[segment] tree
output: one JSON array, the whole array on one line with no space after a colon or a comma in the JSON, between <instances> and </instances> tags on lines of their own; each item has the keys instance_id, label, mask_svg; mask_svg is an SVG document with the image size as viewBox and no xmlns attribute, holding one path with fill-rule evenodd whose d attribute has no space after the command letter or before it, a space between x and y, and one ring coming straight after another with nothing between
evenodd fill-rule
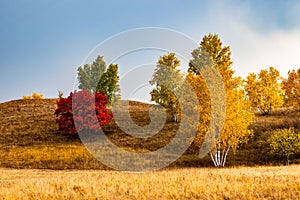
<instances>
[{"instance_id":1,"label":"tree","mask_svg":"<svg viewBox=\"0 0 300 200\"><path fill-rule=\"evenodd\" d=\"M98 56L92 64L85 64L83 68L81 66L77 68L78 74L78 78L79 84L78 88L82 90L88 90L92 93L96 90L98 83L100 80L106 69L106 65L104 61L102 56Z\"/></svg>"},{"instance_id":2,"label":"tree","mask_svg":"<svg viewBox=\"0 0 300 200\"><path fill-rule=\"evenodd\" d=\"M93 94L96 90L99 94L103 91L104 91L109 103L110 104L119 99L120 99L120 87L118 84L119 80L118 71L118 65L114 64L109 65L108 69L106 69L106 65L104 61L102 56L98 56L94 62L90 65L86 63L82 69L81 65L78 69L78 76L79 84L78 88L82 90L89 90Z\"/></svg>"},{"instance_id":3,"label":"tree","mask_svg":"<svg viewBox=\"0 0 300 200\"><path fill-rule=\"evenodd\" d=\"M102 76L99 82L98 81L97 90L99 92L104 91L106 96L107 96L108 102L112 103L115 102L120 99L121 96L120 91L120 87L118 83L119 82L118 69L118 65L116 64L110 64L108 68L104 74Z\"/></svg>"},{"instance_id":4,"label":"tree","mask_svg":"<svg viewBox=\"0 0 300 200\"><path fill-rule=\"evenodd\" d=\"M288 78L283 81L283 88L285 92L285 101L286 105L291 106L298 108L300 108L300 67L297 71L295 70L289 71L288 74Z\"/></svg>"},{"instance_id":5,"label":"tree","mask_svg":"<svg viewBox=\"0 0 300 200\"><path fill-rule=\"evenodd\" d=\"M208 36L204 36L200 44L199 48L195 49L192 53L193 58L190 62L189 67L189 74L187 75L187 79L193 86L197 94L199 101L199 111L201 114L198 131L195 142L195 143L202 146L203 139L206 133L216 137L211 139L213 142L213 147L209 153L215 166L220 167L224 167L228 153L230 149L236 150L241 143L246 143L253 132L248 129L249 126L253 120L254 114L249 112L250 105L245 98L244 91L242 87L242 81L240 77L234 77L234 72L231 68L232 63L231 58L231 54L229 46L223 47L218 35L209 34ZM215 104L222 101L226 101L226 106L225 121L223 129L221 123L215 123L216 127L209 128L209 123L211 123L215 120L222 119L217 116L219 113L212 113L211 107L212 103L208 100L210 97L208 93L221 91L218 85L208 91L208 87L204 84L210 76L205 74L214 69L217 69L221 76L224 86L226 99L220 99L221 95L220 94L219 99L214 100ZM203 68L205 69L204 73L199 73L199 68ZM222 108L221 106L218 112L223 113ZM202 74L206 76L203 80Z\"/></svg>"},{"instance_id":6,"label":"tree","mask_svg":"<svg viewBox=\"0 0 300 200\"><path fill-rule=\"evenodd\" d=\"M252 73L247 76L246 81L245 88L247 96L250 101L253 108L258 109L264 114L262 115L267 115L271 114L272 110L282 106L284 102L284 92L282 88L280 72L276 69L274 67L270 67L267 71L267 69L261 70L259 74Z\"/></svg>"},{"instance_id":7,"label":"tree","mask_svg":"<svg viewBox=\"0 0 300 200\"><path fill-rule=\"evenodd\" d=\"M78 91L71 92L67 98L60 98L57 102L57 109L55 110L55 114L57 118L56 122L59 126L59 131L67 132L71 134L75 134L75 133L83 130L88 131L96 131L100 129L100 127L109 123L113 115L109 113L106 107L107 103L107 99L104 93L98 93L96 90L93 96L88 90L84 90L76 92ZM96 118L92 117L96 114Z\"/></svg>"},{"instance_id":8,"label":"tree","mask_svg":"<svg viewBox=\"0 0 300 200\"><path fill-rule=\"evenodd\" d=\"M300 144L299 135L295 132L293 128L289 128L291 129L281 129L274 131L268 140L268 141L270 148L269 154L273 156L276 156L280 158L285 160L286 164L288 165L290 161L290 157L296 152L299 150Z\"/></svg>"},{"instance_id":9,"label":"tree","mask_svg":"<svg viewBox=\"0 0 300 200\"><path fill-rule=\"evenodd\" d=\"M152 90L150 94L151 96L151 101L154 101L167 109L168 114L169 114L174 122L178 122L178 113L180 109L178 99L175 94L179 91L183 78L178 68L180 65L180 61L175 55L175 53L170 53L160 57L157 63L157 66L153 74L152 80L150 82L151 85L155 85L155 89Z\"/></svg>"}]
</instances>

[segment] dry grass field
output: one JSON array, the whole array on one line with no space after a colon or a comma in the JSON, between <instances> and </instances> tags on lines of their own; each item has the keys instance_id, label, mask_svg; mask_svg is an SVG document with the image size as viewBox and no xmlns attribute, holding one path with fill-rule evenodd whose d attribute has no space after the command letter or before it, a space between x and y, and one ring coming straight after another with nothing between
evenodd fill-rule
<instances>
[{"instance_id":1,"label":"dry grass field","mask_svg":"<svg viewBox=\"0 0 300 200\"><path fill-rule=\"evenodd\" d=\"M195 169L197 168L164 170L155 172L139 173L126 173L113 171L93 170L72 171L68 170L57 171L47 170L26 170L0 169L0 198L3 199L101 199L154 199L199 199L203 200L208 199L273 199L300 199L300 165L294 165L282 167L248 167L217 169L209 168Z\"/></svg>"}]
</instances>

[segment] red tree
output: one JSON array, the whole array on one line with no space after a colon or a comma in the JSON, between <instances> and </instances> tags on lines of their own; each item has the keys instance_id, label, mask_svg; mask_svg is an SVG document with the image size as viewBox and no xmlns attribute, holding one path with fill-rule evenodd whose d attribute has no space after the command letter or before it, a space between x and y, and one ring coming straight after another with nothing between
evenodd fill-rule
<instances>
[{"instance_id":1,"label":"red tree","mask_svg":"<svg viewBox=\"0 0 300 200\"><path fill-rule=\"evenodd\" d=\"M83 130L86 131L95 131L100 130L100 126L106 125L110 122L112 118L112 114L108 112L106 106L108 102L106 96L102 93L95 92L93 96L87 89L82 91L77 91L71 92L67 98L60 98L57 102L57 108L55 112L56 118L57 116L56 122L59 126L59 130L70 133L70 134L74 134Z\"/></svg>"}]
</instances>

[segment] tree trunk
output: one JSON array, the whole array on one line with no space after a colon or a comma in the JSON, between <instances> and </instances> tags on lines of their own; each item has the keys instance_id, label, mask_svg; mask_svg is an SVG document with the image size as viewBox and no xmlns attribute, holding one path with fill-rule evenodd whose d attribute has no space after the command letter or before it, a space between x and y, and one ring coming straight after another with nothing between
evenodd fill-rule
<instances>
[{"instance_id":1,"label":"tree trunk","mask_svg":"<svg viewBox=\"0 0 300 200\"><path fill-rule=\"evenodd\" d=\"M177 113L172 113L172 118L173 122L179 123L177 122L179 122L178 118Z\"/></svg>"},{"instance_id":2,"label":"tree trunk","mask_svg":"<svg viewBox=\"0 0 300 200\"><path fill-rule=\"evenodd\" d=\"M224 167L226 162L227 157L230 147L228 147L225 149L221 150L221 149L219 146L216 151L213 153L214 152L210 152L210 156L213 162L215 167Z\"/></svg>"}]
</instances>

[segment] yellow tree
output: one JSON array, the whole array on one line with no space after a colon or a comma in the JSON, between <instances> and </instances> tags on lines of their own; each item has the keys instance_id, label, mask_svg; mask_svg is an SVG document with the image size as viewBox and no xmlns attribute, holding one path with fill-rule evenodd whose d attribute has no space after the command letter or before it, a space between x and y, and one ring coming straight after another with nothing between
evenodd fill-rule
<instances>
[{"instance_id":1,"label":"yellow tree","mask_svg":"<svg viewBox=\"0 0 300 200\"><path fill-rule=\"evenodd\" d=\"M284 91L281 84L281 79L280 72L273 67L268 68L270 69L265 69L261 70L259 74L252 73L247 76L246 81L245 88L248 98L251 103L252 108L260 110L264 114L262 115L267 115L271 114L272 110L282 106L284 102Z\"/></svg>"},{"instance_id":2,"label":"yellow tree","mask_svg":"<svg viewBox=\"0 0 300 200\"><path fill-rule=\"evenodd\" d=\"M285 92L285 99L286 105L291 106L298 108L300 108L300 67L297 71L295 70L289 71L288 74L288 78L283 81L283 88Z\"/></svg>"},{"instance_id":3,"label":"yellow tree","mask_svg":"<svg viewBox=\"0 0 300 200\"><path fill-rule=\"evenodd\" d=\"M210 135L213 145L209 153L215 166L220 167L224 167L228 153L230 149L236 150L241 143L246 143L252 134L252 130L247 129L253 120L254 114L249 112L250 106L249 102L245 98L245 93L242 86L242 79L238 77L234 77L234 72L231 68L232 64L231 58L231 54L229 46L223 47L218 35L211 34L204 37L199 47L192 52L193 59L190 61L187 79L196 91L199 102L200 121L197 136L194 143L201 146L205 145L205 135ZM218 71L222 79L225 92L224 96L218 95L224 99L218 98L216 101L211 98L214 91L218 94L221 94L220 85L215 85L214 88L208 90L208 86L211 81L207 72L213 70L214 68ZM216 120L222 119L222 117L217 117L218 113L212 112L212 105L218 103L222 103L221 101L225 102L226 108L225 116L225 121L219 123L213 122ZM223 112L222 107L217 109L221 113ZM215 124L215 127L210 127L211 123ZM221 123L224 123L222 127Z\"/></svg>"},{"instance_id":4,"label":"yellow tree","mask_svg":"<svg viewBox=\"0 0 300 200\"><path fill-rule=\"evenodd\" d=\"M197 75L191 72L189 72L186 77L186 80L195 92L198 100L198 104L191 104L192 109L198 110L199 114L199 116L198 131L195 139L194 140L194 144L196 144L192 146L197 148L193 150L199 151L199 148L203 142L204 138L206 134L209 129L209 125L211 120L212 115L211 112L211 103L209 91L208 87L207 87L205 79L199 74ZM188 96L184 98L188 99Z\"/></svg>"}]
</instances>

